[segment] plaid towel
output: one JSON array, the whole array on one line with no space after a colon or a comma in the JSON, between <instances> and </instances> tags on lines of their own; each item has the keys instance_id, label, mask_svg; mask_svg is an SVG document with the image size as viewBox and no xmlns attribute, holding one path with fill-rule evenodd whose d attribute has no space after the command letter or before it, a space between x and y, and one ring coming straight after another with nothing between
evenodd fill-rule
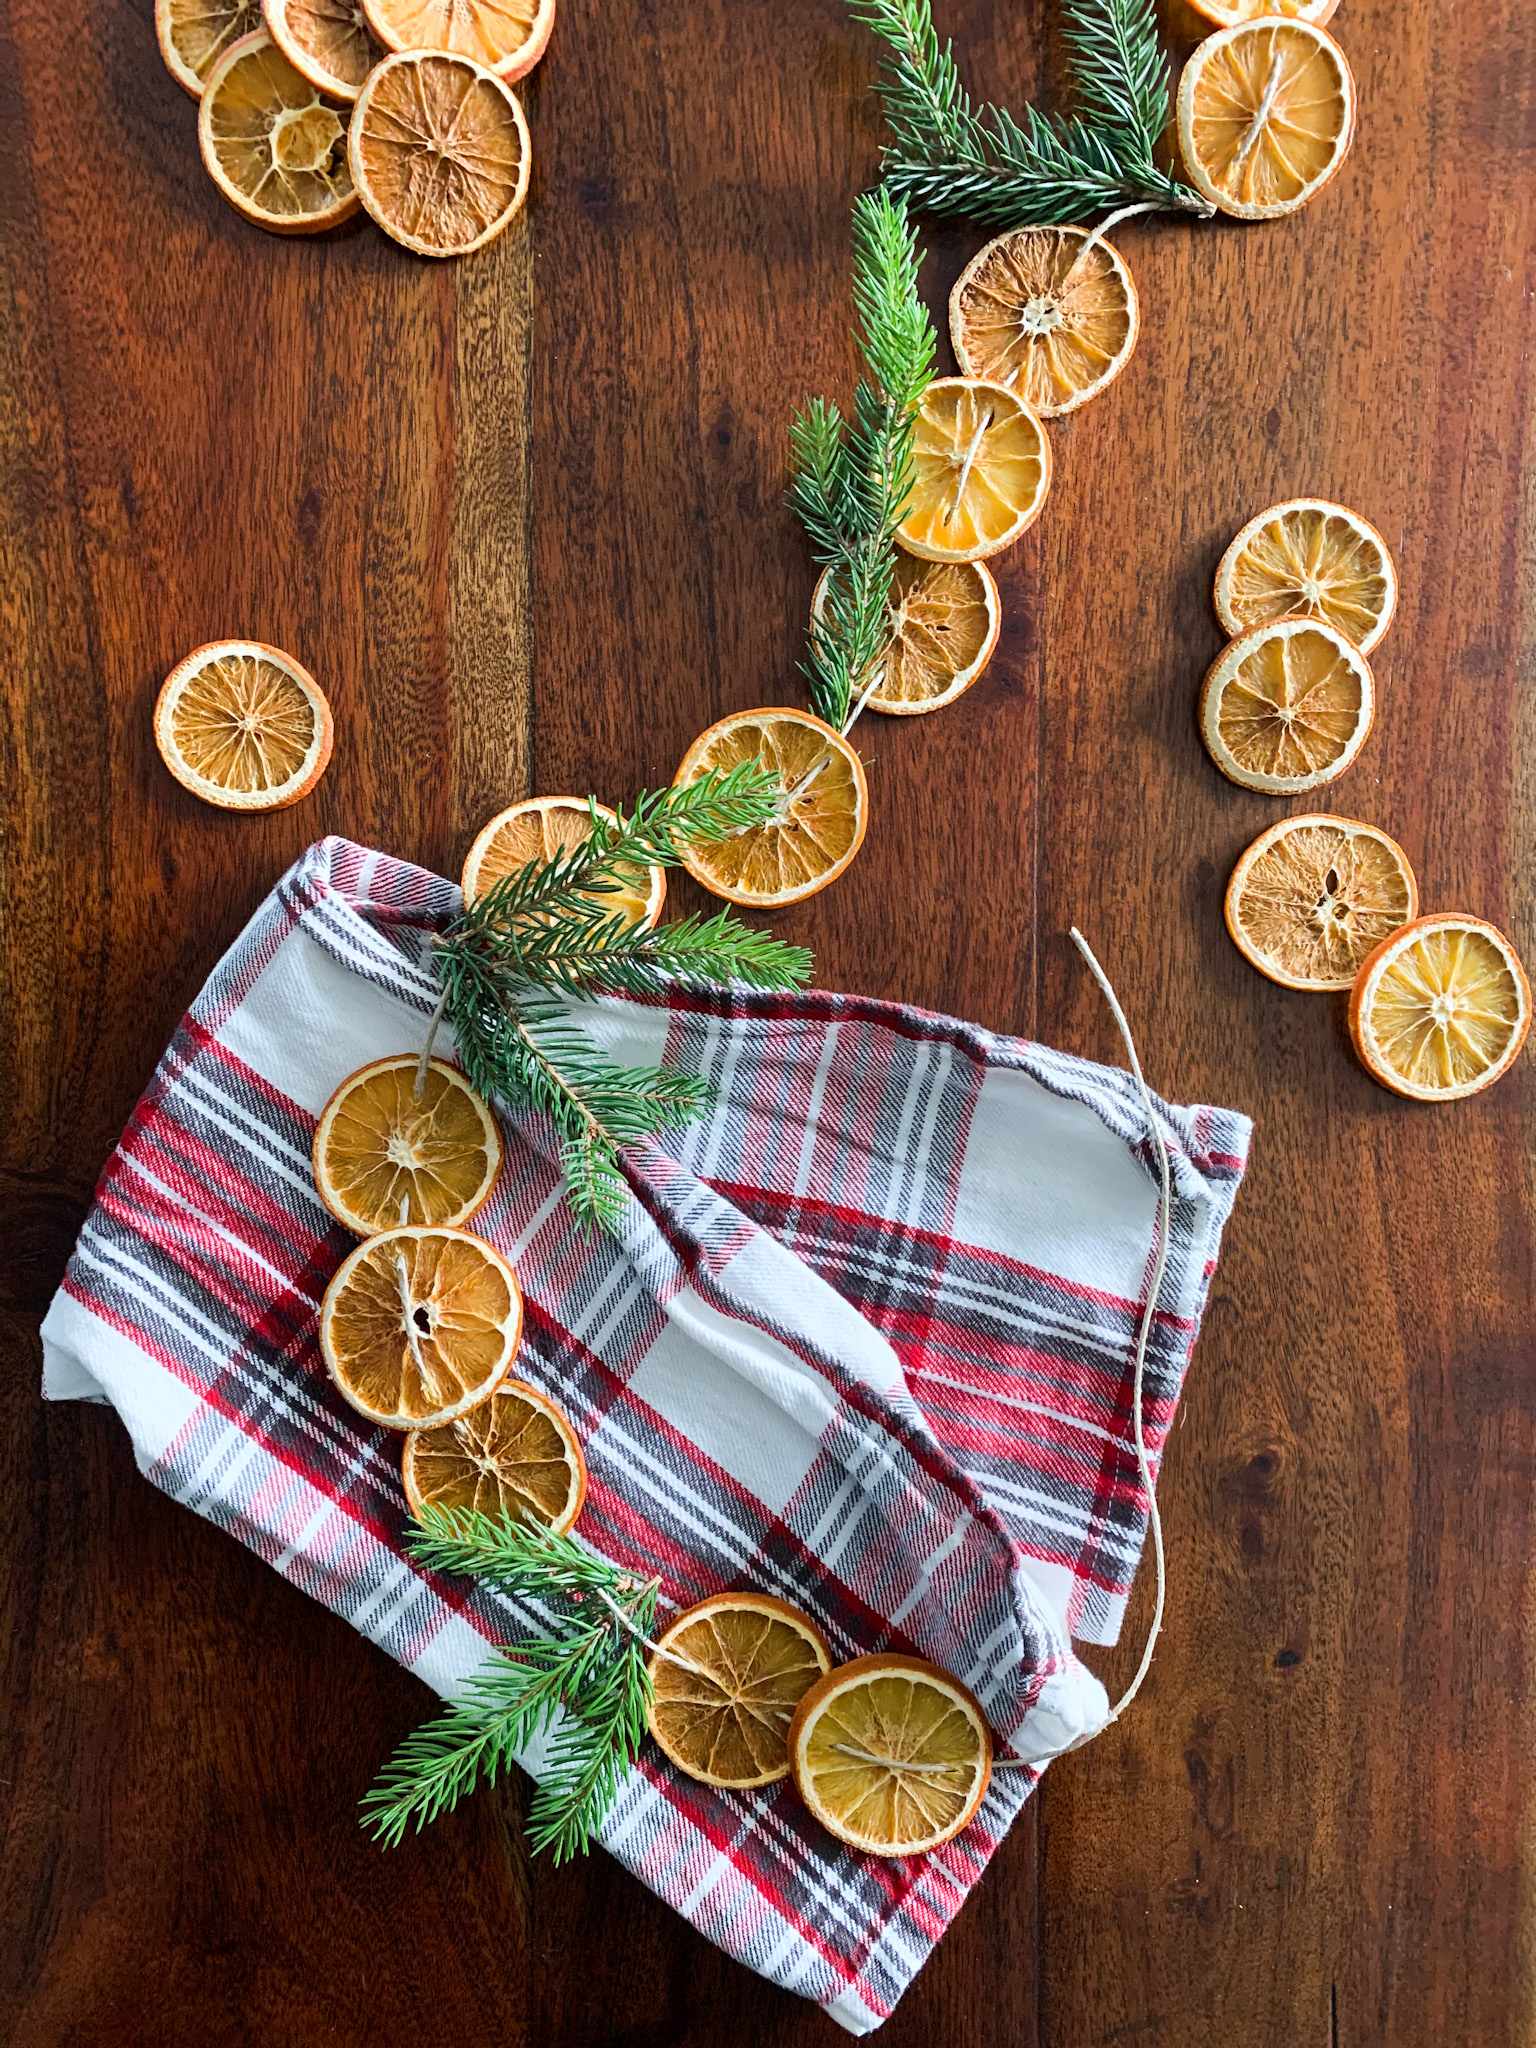
<instances>
[{"instance_id":1,"label":"plaid towel","mask_svg":"<svg viewBox=\"0 0 1536 2048\"><path fill-rule=\"evenodd\" d=\"M501 1110L509 1167L477 1227L515 1261L527 1301L519 1374L547 1389L574 1421L591 1468L580 1536L661 1587L673 1609L735 1585L771 1590L814 1614L838 1656L910 1648L965 1679L1022 1769L997 1774L973 1824L939 1852L902 1862L867 1858L829 1839L785 1784L741 1796L683 1779L648 1744L603 1829L604 1846L711 1940L859 2033L880 2025L956 1912L1050 1757L1103 1724L1108 1701L1070 1644L1115 1639L1147 1526L1130 1433L1131 1357L1156 1237L1156 1161L1130 1076L957 1022L851 996L730 993L582 1005L582 1022L621 1060L669 1059L716 1084L717 1108L688 1132L626 1155L633 1194L621 1244L573 1230L544 1121ZM426 946L461 899L441 878L333 838L313 848L274 890L188 1012L112 1158L44 1332L46 1395L111 1402L152 1482L230 1532L444 1693L538 1618L505 1598L421 1573L405 1560L399 1438L370 1427L335 1394L317 1352L318 1302L352 1241L316 1200L308 1156L315 1117L340 1079L370 1059L418 1046L435 995ZM1170 1426L1248 1142L1248 1120L1221 1109L1158 1106L1175 1176L1170 1263L1146 1361L1146 1435L1154 1467ZM382 1759L360 1759L358 1795Z\"/></svg>"}]
</instances>

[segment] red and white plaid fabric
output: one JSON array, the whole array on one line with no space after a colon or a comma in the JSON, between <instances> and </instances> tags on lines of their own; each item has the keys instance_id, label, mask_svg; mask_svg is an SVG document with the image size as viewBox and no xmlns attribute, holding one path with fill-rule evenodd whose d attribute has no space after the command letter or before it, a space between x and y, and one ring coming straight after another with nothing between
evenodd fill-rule
<instances>
[{"instance_id":1,"label":"red and white plaid fabric","mask_svg":"<svg viewBox=\"0 0 1536 2048\"><path fill-rule=\"evenodd\" d=\"M998 1774L972 1826L938 1853L894 1863L844 1850L812 1821L787 1783L752 1795L717 1794L680 1776L648 1744L602 1832L605 1847L711 1940L859 2033L880 2025L956 1912L1051 1755L1103 1724L1107 1698L1070 1643L1115 1638L1147 1526L1130 1432L1131 1359L1157 1231L1155 1160L1130 1076L937 1016L854 997L733 994L586 1005L585 1025L623 1060L669 1059L717 1085L717 1108L688 1132L627 1156L634 1196L622 1244L573 1230L544 1122L500 1108L509 1168L477 1227L515 1261L528 1308L518 1372L556 1397L583 1439L592 1477L579 1535L638 1574L658 1575L670 1610L729 1586L771 1590L814 1614L840 1658L891 1647L924 1654L971 1685L1005 1748L1036 1767ZM429 935L459 908L458 889L426 872L333 838L313 848L272 893L187 1014L111 1160L44 1332L46 1395L110 1401L130 1429L140 1467L156 1485L229 1531L443 1693L538 1618L507 1599L422 1573L405 1560L399 1438L366 1425L333 1391L315 1343L319 1300L352 1241L317 1201L309 1167L314 1119L339 1080L369 1059L418 1046L437 992L425 959ZM1158 1106L1175 1173L1170 1260L1146 1367L1146 1434L1154 1467L1171 1422L1248 1143L1248 1120L1221 1109ZM383 1758L359 1758L359 1796Z\"/></svg>"}]
</instances>

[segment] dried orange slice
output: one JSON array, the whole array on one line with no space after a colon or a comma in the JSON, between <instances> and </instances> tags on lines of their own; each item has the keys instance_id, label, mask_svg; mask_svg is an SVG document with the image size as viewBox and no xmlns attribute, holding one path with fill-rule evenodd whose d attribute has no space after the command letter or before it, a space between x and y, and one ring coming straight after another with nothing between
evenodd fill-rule
<instances>
[{"instance_id":1,"label":"dried orange slice","mask_svg":"<svg viewBox=\"0 0 1536 2048\"><path fill-rule=\"evenodd\" d=\"M1448 1101L1476 1093L1498 1079L1517 1058L1530 1024L1531 987L1513 946L1494 926L1474 917L1454 913L1420 917L1381 942L1361 965L1348 1008L1351 1036L1359 1058L1376 1081L1402 1095L1421 1101Z\"/></svg>"},{"instance_id":2,"label":"dried orange slice","mask_svg":"<svg viewBox=\"0 0 1536 2048\"><path fill-rule=\"evenodd\" d=\"M993 1745L984 1714L967 1688L935 1666L917 1658L891 1653L859 1658L832 1671L804 1694L789 1733L790 1762L796 1788L816 1818L838 1839L870 1854L893 1857L921 1854L949 1840L968 1824L988 1787Z\"/></svg>"},{"instance_id":3,"label":"dried orange slice","mask_svg":"<svg viewBox=\"0 0 1536 2048\"><path fill-rule=\"evenodd\" d=\"M1336 11L1340 0L1187 0L1197 15L1218 27L1229 27L1261 17L1297 19L1319 26L1325 25Z\"/></svg>"},{"instance_id":4,"label":"dried orange slice","mask_svg":"<svg viewBox=\"0 0 1536 2048\"><path fill-rule=\"evenodd\" d=\"M996 583L983 563L930 563L902 554L897 560L891 595L893 636L876 687L864 700L868 708L894 715L916 715L940 709L955 701L981 674L995 650L1000 626L1000 607ZM813 599L812 619L818 626L823 618L832 571L827 569L819 579ZM867 672L859 692L861 696L870 679Z\"/></svg>"},{"instance_id":5,"label":"dried orange slice","mask_svg":"<svg viewBox=\"0 0 1536 2048\"><path fill-rule=\"evenodd\" d=\"M417 1516L425 1505L454 1512L477 1512L511 1522L536 1521L563 1535L575 1524L587 1491L587 1467L577 1438L564 1413L539 1390L517 1379L504 1379L489 1400L451 1422L409 1433L404 1444L402 1474L408 1505Z\"/></svg>"},{"instance_id":6,"label":"dried orange slice","mask_svg":"<svg viewBox=\"0 0 1536 2048\"><path fill-rule=\"evenodd\" d=\"M1201 698L1200 723L1206 747L1222 773L1245 788L1272 794L1304 793L1332 780L1352 763L1368 735L1374 708L1374 684L1368 663L1348 639L1325 621L1291 617L1262 625L1230 642L1207 674Z\"/></svg>"},{"instance_id":7,"label":"dried orange slice","mask_svg":"<svg viewBox=\"0 0 1536 2048\"><path fill-rule=\"evenodd\" d=\"M915 424L913 451L913 491L896 540L910 553L932 561L971 561L993 554L1015 542L1040 514L1051 480L1051 451L1042 423L1021 397L1002 385L971 378L938 379L925 392Z\"/></svg>"},{"instance_id":8,"label":"dried orange slice","mask_svg":"<svg viewBox=\"0 0 1536 2048\"><path fill-rule=\"evenodd\" d=\"M435 257L461 256L483 247L506 229L526 198L531 166L531 145L523 111L514 94L492 71L466 58L415 52L388 58L373 70L358 96L347 139L351 174L370 216L393 239L418 254Z\"/></svg>"},{"instance_id":9,"label":"dried orange slice","mask_svg":"<svg viewBox=\"0 0 1536 2048\"><path fill-rule=\"evenodd\" d=\"M370 31L359 0L263 0L264 23L288 61L323 92L343 101L353 101L370 72L383 54Z\"/></svg>"},{"instance_id":10,"label":"dried orange slice","mask_svg":"<svg viewBox=\"0 0 1536 2048\"><path fill-rule=\"evenodd\" d=\"M298 801L314 787L332 755L333 723L328 701L306 669L285 652L255 641L225 641L207 644L191 653L170 673L160 691L153 716L156 745L171 773L192 793L223 808L255 811L277 809Z\"/></svg>"},{"instance_id":11,"label":"dried orange slice","mask_svg":"<svg viewBox=\"0 0 1536 2048\"><path fill-rule=\"evenodd\" d=\"M363 0L376 38L391 51L439 51L466 57L511 82L531 70L545 52L553 24L556 0Z\"/></svg>"},{"instance_id":12,"label":"dried orange slice","mask_svg":"<svg viewBox=\"0 0 1536 2048\"><path fill-rule=\"evenodd\" d=\"M364 1236L402 1225L464 1226L489 1199L501 1171L502 1149L498 1128L488 1107L458 1069L440 1060L429 1060L418 1095L419 1056L407 1054L376 1060L343 1080L326 1105L314 1131L312 1154L317 1189L326 1207L348 1228Z\"/></svg>"},{"instance_id":13,"label":"dried orange slice","mask_svg":"<svg viewBox=\"0 0 1536 2048\"><path fill-rule=\"evenodd\" d=\"M1128 268L1108 242L1098 239L1084 255L1088 232L1072 226L1011 231L986 245L963 271L950 296L950 331L956 359L963 373L1017 390L1042 419L1069 413L1099 393L1120 374L1135 348L1139 325L1137 296Z\"/></svg>"},{"instance_id":14,"label":"dried orange slice","mask_svg":"<svg viewBox=\"0 0 1536 2048\"><path fill-rule=\"evenodd\" d=\"M204 81L215 62L235 43L263 26L261 0L156 0L155 13L157 41L169 72L193 98L201 98Z\"/></svg>"},{"instance_id":15,"label":"dried orange slice","mask_svg":"<svg viewBox=\"0 0 1536 2048\"><path fill-rule=\"evenodd\" d=\"M787 1734L794 1711L809 1687L829 1670L832 1658L824 1637L808 1616L781 1600L757 1593L735 1592L714 1596L689 1609L660 1637L649 1664L653 1695L647 1718L651 1734L668 1758L689 1776L715 1787L741 1789L772 1783L789 1775Z\"/></svg>"},{"instance_id":16,"label":"dried orange slice","mask_svg":"<svg viewBox=\"0 0 1536 2048\"><path fill-rule=\"evenodd\" d=\"M1355 83L1341 48L1323 29L1304 19L1266 16L1227 28L1201 42L1187 61L1180 82L1177 111L1181 153L1188 176L1202 195L1222 211L1243 219L1271 219L1303 207L1330 181L1347 154L1353 137L1356 109Z\"/></svg>"},{"instance_id":17,"label":"dried orange slice","mask_svg":"<svg viewBox=\"0 0 1536 2048\"><path fill-rule=\"evenodd\" d=\"M779 707L731 714L695 739L674 779L680 787L713 770L724 771L750 760L777 779L782 794L772 819L718 842L693 844L683 849L683 865L706 889L730 902L758 908L783 907L817 893L845 870L863 843L868 817L868 793L863 764L846 739L808 712Z\"/></svg>"},{"instance_id":18,"label":"dried orange slice","mask_svg":"<svg viewBox=\"0 0 1536 2048\"><path fill-rule=\"evenodd\" d=\"M495 815L474 840L463 866L461 885L466 903L474 901L499 880L533 862L543 862L582 844L591 837L593 807L601 818L614 821L613 810L572 795L527 799ZM654 926L660 916L666 893L665 871L657 865L634 870L632 884L614 893L592 893L590 900L631 925Z\"/></svg>"},{"instance_id":19,"label":"dried orange slice","mask_svg":"<svg viewBox=\"0 0 1536 2048\"><path fill-rule=\"evenodd\" d=\"M1418 915L1418 889L1408 858L1396 841L1374 826L1329 814L1288 817L1264 832L1245 851L1234 868L1225 897L1226 925L1237 947L1259 971L1287 988L1316 991L1349 989L1365 956L1385 937Z\"/></svg>"},{"instance_id":20,"label":"dried orange slice","mask_svg":"<svg viewBox=\"0 0 1536 2048\"><path fill-rule=\"evenodd\" d=\"M1215 575L1214 606L1224 628L1233 636L1287 614L1326 619L1367 655L1387 632L1398 596L1395 568L1382 537L1368 522L1347 508L1320 499L1295 499L1274 506L1247 522L1224 553Z\"/></svg>"},{"instance_id":21,"label":"dried orange slice","mask_svg":"<svg viewBox=\"0 0 1536 2048\"><path fill-rule=\"evenodd\" d=\"M320 1349L337 1390L360 1412L383 1427L403 1430L437 1428L489 1399L515 1359L521 1331L522 1299L513 1270L491 1245L461 1229L409 1227L386 1231L364 1240L341 1265L323 1297L319 1326Z\"/></svg>"},{"instance_id":22,"label":"dried orange slice","mask_svg":"<svg viewBox=\"0 0 1536 2048\"><path fill-rule=\"evenodd\" d=\"M205 166L221 193L245 218L275 234L311 234L327 229L352 216L359 203L347 161L344 110L325 100L315 84L296 70L264 27L231 47L208 71L199 109L199 142Z\"/></svg>"}]
</instances>

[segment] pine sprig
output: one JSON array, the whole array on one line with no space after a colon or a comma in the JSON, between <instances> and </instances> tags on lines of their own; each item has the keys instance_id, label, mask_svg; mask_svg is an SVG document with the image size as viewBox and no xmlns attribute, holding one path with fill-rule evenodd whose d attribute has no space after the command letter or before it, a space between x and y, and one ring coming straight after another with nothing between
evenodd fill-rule
<instances>
[{"instance_id":1,"label":"pine sprig","mask_svg":"<svg viewBox=\"0 0 1536 2048\"><path fill-rule=\"evenodd\" d=\"M916 289L920 255L903 205L883 191L861 196L853 211L853 296L858 344L869 373L857 383L851 422L828 399L810 399L791 424L789 502L808 532L817 564L829 572L824 600L812 627L806 669L813 711L840 732L852 722L856 697L886 653L892 630L889 596L895 565L895 533L905 513L912 489L912 448L917 406L933 374L936 344L932 325Z\"/></svg>"},{"instance_id":2,"label":"pine sprig","mask_svg":"<svg viewBox=\"0 0 1536 2048\"><path fill-rule=\"evenodd\" d=\"M363 1824L387 1847L429 1824L483 1782L493 1782L537 1737L551 1731L543 1779L530 1808L529 1840L535 1854L549 1848L558 1864L585 1850L627 1775L643 1737L651 1690L644 1643L655 1627L657 1585L639 1583L575 1541L541 1526L424 1506L408 1546L414 1558L429 1569L468 1575L511 1596L538 1604L548 1622L547 1632L501 1648L494 1663L472 1677L440 1717L409 1734L362 1803Z\"/></svg>"},{"instance_id":3,"label":"pine sprig","mask_svg":"<svg viewBox=\"0 0 1536 2048\"><path fill-rule=\"evenodd\" d=\"M1168 69L1157 38L1153 0L1063 0L1064 35L1071 57L1077 112L1062 118L1026 106L1021 120L993 104L973 105L960 80L950 44L939 43L929 0L848 0L852 16L873 31L886 47L878 88L892 135L882 165L887 190L913 211L1007 228L1086 223L1126 209L1213 212L1201 195L1154 163L1154 149L1168 123Z\"/></svg>"}]
</instances>

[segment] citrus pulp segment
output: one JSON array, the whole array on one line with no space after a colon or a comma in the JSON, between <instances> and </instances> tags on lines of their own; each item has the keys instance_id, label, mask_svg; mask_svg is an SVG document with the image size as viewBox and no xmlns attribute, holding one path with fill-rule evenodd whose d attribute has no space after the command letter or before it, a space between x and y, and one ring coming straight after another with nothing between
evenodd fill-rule
<instances>
[{"instance_id":1,"label":"citrus pulp segment","mask_svg":"<svg viewBox=\"0 0 1536 2048\"><path fill-rule=\"evenodd\" d=\"M661 1635L649 1666L654 1696L647 1717L651 1734L668 1758L689 1776L720 1788L743 1789L775 1782L789 1774L787 1735L793 1713L808 1688L830 1668L831 1656L824 1638L810 1618L785 1602L757 1593L728 1593L709 1598L686 1611Z\"/></svg>"},{"instance_id":2,"label":"citrus pulp segment","mask_svg":"<svg viewBox=\"0 0 1536 2048\"><path fill-rule=\"evenodd\" d=\"M684 866L710 892L745 907L774 908L800 901L824 888L847 868L862 844L868 820L868 793L863 764L846 739L813 715L794 709L777 707L730 715L696 738L674 780L681 787L712 770L725 771L750 761L774 777L782 793L770 820L717 842L696 842L682 848Z\"/></svg>"},{"instance_id":3,"label":"citrus pulp segment","mask_svg":"<svg viewBox=\"0 0 1536 2048\"><path fill-rule=\"evenodd\" d=\"M465 57L512 82L531 70L545 52L553 24L556 0L363 0L369 21L378 40L393 52L434 51Z\"/></svg>"},{"instance_id":4,"label":"citrus pulp segment","mask_svg":"<svg viewBox=\"0 0 1536 2048\"><path fill-rule=\"evenodd\" d=\"M528 799L513 805L494 816L475 838L464 863L460 884L466 903L474 902L498 881L532 863L548 861L585 843L592 835L592 811L612 824L616 815L610 808L571 795ZM665 871L657 865L631 871L623 889L591 894L592 902L631 925L654 926L661 914L666 892Z\"/></svg>"},{"instance_id":5,"label":"citrus pulp segment","mask_svg":"<svg viewBox=\"0 0 1536 2048\"><path fill-rule=\"evenodd\" d=\"M1263 17L1222 30L1199 44L1187 62L1180 81L1177 110L1181 154L1189 178L1205 198L1223 212L1245 219L1275 218L1305 205L1335 175L1352 142L1356 108L1355 83L1341 48L1323 29L1301 18Z\"/></svg>"},{"instance_id":6,"label":"citrus pulp segment","mask_svg":"<svg viewBox=\"0 0 1536 2048\"><path fill-rule=\"evenodd\" d=\"M157 40L168 71L193 98L200 98L208 71L233 44L263 27L261 0L156 0L155 13Z\"/></svg>"},{"instance_id":7,"label":"citrus pulp segment","mask_svg":"<svg viewBox=\"0 0 1536 2048\"><path fill-rule=\"evenodd\" d=\"M1037 518L1050 486L1052 461L1049 443L1040 420L1019 395L1001 385L974 378L939 379L926 390L916 418L913 443L913 490L896 540L908 552L932 561L967 561L989 556L1012 544Z\"/></svg>"},{"instance_id":8,"label":"citrus pulp segment","mask_svg":"<svg viewBox=\"0 0 1536 2048\"><path fill-rule=\"evenodd\" d=\"M155 743L172 775L194 794L222 808L256 811L276 809L298 801L314 787L331 756L334 725L327 699L304 667L281 650L252 641L226 641L206 644L186 657L165 679L154 710Z\"/></svg>"},{"instance_id":9,"label":"citrus pulp segment","mask_svg":"<svg viewBox=\"0 0 1536 2048\"><path fill-rule=\"evenodd\" d=\"M893 715L915 715L937 710L955 701L981 674L995 650L1000 627L1000 606L996 583L984 563L932 563L904 554L897 556L890 601L892 640L881 662L881 677L864 701L870 709ZM833 572L829 568L818 581L813 601L813 621L818 627L823 619ZM858 692L862 695L870 680L867 672Z\"/></svg>"},{"instance_id":10,"label":"citrus pulp segment","mask_svg":"<svg viewBox=\"0 0 1536 2048\"><path fill-rule=\"evenodd\" d=\"M815 1817L837 1838L870 1854L895 1857L922 1853L948 1841L970 1822L991 1778L992 1740L983 1713L967 1688L935 1666L917 1658L892 1653L859 1658L830 1672L806 1693L796 1711L789 1735L791 1769L796 1787Z\"/></svg>"},{"instance_id":11,"label":"citrus pulp segment","mask_svg":"<svg viewBox=\"0 0 1536 2048\"><path fill-rule=\"evenodd\" d=\"M430 1507L455 1513L471 1512L510 1522L533 1521L564 1535L576 1521L586 1494L587 1468L576 1434L560 1409L537 1389L518 1379L504 1378L488 1400L449 1423L411 1432L405 1439L401 1475L412 1514Z\"/></svg>"},{"instance_id":12,"label":"citrus pulp segment","mask_svg":"<svg viewBox=\"0 0 1536 2048\"><path fill-rule=\"evenodd\" d=\"M1207 675L1201 696L1200 723L1206 747L1223 775L1244 787L1269 794L1298 794L1323 785L1344 771L1356 757L1369 731L1374 709L1374 681L1364 657L1341 633L1323 621L1292 617L1259 626L1228 644Z\"/></svg>"},{"instance_id":13,"label":"citrus pulp segment","mask_svg":"<svg viewBox=\"0 0 1536 2048\"><path fill-rule=\"evenodd\" d=\"M1242 528L1220 559L1214 585L1214 607L1225 630L1233 636L1282 616L1299 615L1325 619L1368 655L1386 633L1395 609L1398 588L1394 565L1380 534L1358 514L1325 500L1302 498L1278 504L1255 516Z\"/></svg>"},{"instance_id":14,"label":"citrus pulp segment","mask_svg":"<svg viewBox=\"0 0 1536 2048\"><path fill-rule=\"evenodd\" d=\"M526 198L531 166L531 146L524 114L516 97L494 72L466 58L417 51L390 57L375 67L357 97L348 134L350 172L365 208L387 235L416 253L436 258L463 255L485 246L506 228Z\"/></svg>"},{"instance_id":15,"label":"citrus pulp segment","mask_svg":"<svg viewBox=\"0 0 1536 2048\"><path fill-rule=\"evenodd\" d=\"M1259 971L1285 987L1321 992L1350 988L1364 958L1382 939L1418 915L1418 889L1408 858L1396 841L1374 826L1329 814L1287 817L1260 835L1239 858L1229 882L1224 905L1228 930L1238 948Z\"/></svg>"},{"instance_id":16,"label":"citrus pulp segment","mask_svg":"<svg viewBox=\"0 0 1536 2048\"><path fill-rule=\"evenodd\" d=\"M1138 301L1128 269L1109 243L1099 238L1085 254L1088 232L1073 226L1010 231L987 244L961 274L950 298L950 333L961 372L1016 390L1042 419L1071 413L1117 378L1133 352L1138 334Z\"/></svg>"},{"instance_id":17,"label":"citrus pulp segment","mask_svg":"<svg viewBox=\"0 0 1536 2048\"><path fill-rule=\"evenodd\" d=\"M205 166L222 195L247 219L275 234L310 234L332 227L354 214L359 204L348 165L344 113L289 61L264 27L231 47L207 73L199 109L199 142Z\"/></svg>"},{"instance_id":18,"label":"citrus pulp segment","mask_svg":"<svg viewBox=\"0 0 1536 2048\"><path fill-rule=\"evenodd\" d=\"M1518 1056L1530 1023L1531 989L1522 965L1507 937L1485 920L1456 913L1420 917L1384 940L1361 965L1349 1004L1350 1032L1358 1056L1376 1081L1404 1096L1427 1102L1459 1099L1482 1090L1500 1077Z\"/></svg>"},{"instance_id":19,"label":"citrus pulp segment","mask_svg":"<svg viewBox=\"0 0 1536 2048\"><path fill-rule=\"evenodd\" d=\"M342 101L352 101L383 53L371 34L359 0L262 0L266 27L289 62L323 92Z\"/></svg>"},{"instance_id":20,"label":"citrus pulp segment","mask_svg":"<svg viewBox=\"0 0 1536 2048\"><path fill-rule=\"evenodd\" d=\"M460 1072L442 1060L430 1060L423 1075L418 1055L401 1055L374 1061L342 1081L324 1108L313 1135L312 1156L317 1188L324 1205L348 1228L364 1236L404 1224L463 1226L477 1213L493 1192L502 1164L502 1144L493 1114Z\"/></svg>"}]
</instances>

